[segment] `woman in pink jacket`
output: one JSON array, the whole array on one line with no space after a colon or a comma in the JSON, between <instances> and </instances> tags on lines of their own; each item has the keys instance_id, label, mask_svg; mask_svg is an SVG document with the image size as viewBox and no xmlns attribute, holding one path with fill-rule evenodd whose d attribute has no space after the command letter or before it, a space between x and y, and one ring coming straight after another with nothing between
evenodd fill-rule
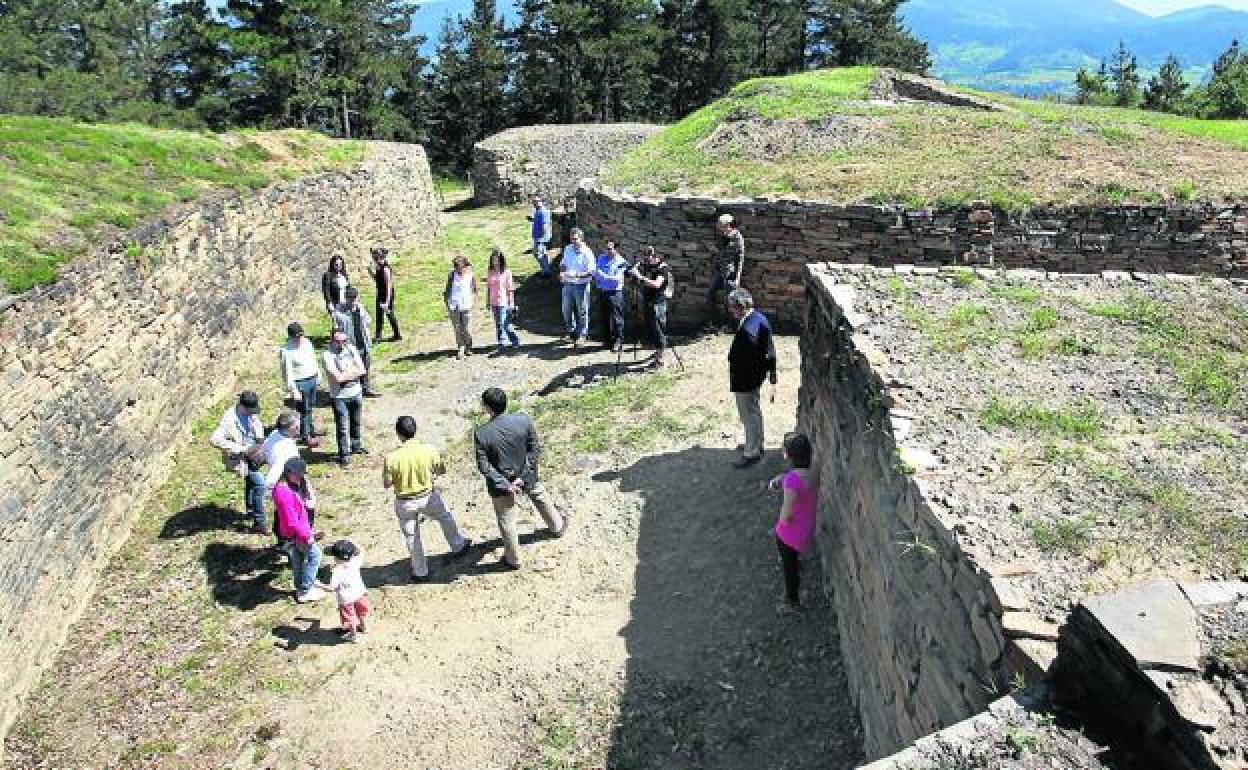
<instances>
[{"instance_id":1,"label":"woman in pink jacket","mask_svg":"<svg viewBox=\"0 0 1248 770\"><path fill-rule=\"evenodd\" d=\"M313 499L311 489L306 478L306 463L298 456L286 461L280 481L274 486L272 494L276 515L276 531L285 548L291 564L295 588L295 600L300 603L316 601L324 596L324 592L314 585L321 560L321 553L317 541L320 536L313 530L309 515L309 504Z\"/></svg>"}]
</instances>

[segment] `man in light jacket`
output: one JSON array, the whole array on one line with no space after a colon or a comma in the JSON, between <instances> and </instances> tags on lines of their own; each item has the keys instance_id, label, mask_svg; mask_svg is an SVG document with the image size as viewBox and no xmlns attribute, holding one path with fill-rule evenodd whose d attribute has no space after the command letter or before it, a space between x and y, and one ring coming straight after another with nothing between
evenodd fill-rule
<instances>
[{"instance_id":1,"label":"man in light jacket","mask_svg":"<svg viewBox=\"0 0 1248 770\"><path fill-rule=\"evenodd\" d=\"M329 390L333 407L339 464L344 467L349 466L351 454L367 453L361 439L362 381L367 372L356 348L348 342L347 333L341 329L336 329L332 332L331 341L323 355L325 368L329 381Z\"/></svg>"},{"instance_id":2,"label":"man in light jacket","mask_svg":"<svg viewBox=\"0 0 1248 770\"><path fill-rule=\"evenodd\" d=\"M258 396L253 391L245 391L240 394L237 404L227 410L210 438L210 444L221 450L223 463L226 469L244 479L244 497L246 510L253 520L255 531L265 534L268 530L264 502L266 494L265 476L259 471L263 464L263 450L264 428L259 416L260 404Z\"/></svg>"},{"instance_id":3,"label":"man in light jacket","mask_svg":"<svg viewBox=\"0 0 1248 770\"><path fill-rule=\"evenodd\" d=\"M348 343L355 348L364 366L365 373L361 381L364 397L378 397L380 393L371 388L369 377L371 370L371 352L373 341L370 330L371 318L359 300L358 290L354 287L348 287L345 292L346 301L336 309L333 315L333 324L335 329L340 329L346 332Z\"/></svg>"}]
</instances>

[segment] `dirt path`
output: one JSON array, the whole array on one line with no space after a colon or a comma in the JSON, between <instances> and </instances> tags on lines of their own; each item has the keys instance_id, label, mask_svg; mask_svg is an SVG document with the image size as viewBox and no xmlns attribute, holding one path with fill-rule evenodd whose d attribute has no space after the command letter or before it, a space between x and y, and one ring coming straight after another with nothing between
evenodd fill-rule
<instances>
[{"instance_id":1,"label":"dirt path","mask_svg":"<svg viewBox=\"0 0 1248 770\"><path fill-rule=\"evenodd\" d=\"M528 283L522 293L524 351L515 355L453 359L449 324L428 325L379 355L383 397L366 404L366 442L375 453L344 471L313 454L314 479L323 502L317 527L361 545L377 619L358 644L338 642L333 598L310 607L290 602L288 573L255 536L235 531L240 496L199 444L185 451L185 470L162 492L105 578L93 610L80 622L6 745L12 767L459 768L831 768L851 766L858 757L856 728L839 665L834 621L825 598L811 590L808 611L796 618L776 613L781 581L769 527L779 500L762 482L780 468L775 452L762 467L741 473L729 467L738 432L725 382L727 336L691 340L681 348L687 369L669 375L627 374L616 384L576 387L613 371L615 356L555 346L554 290ZM496 525L465 440L482 389L502 385L538 418L548 440L547 484L575 519L568 538L546 539L531 508L521 508L526 570L515 574L495 569ZM406 555L380 475L380 453L394 448L393 419L402 413L416 416L423 439L446 447L451 468L444 494L466 532L483 543L468 557L450 562L436 525L426 524L422 534L433 557L430 583L408 585ZM781 340L782 388L766 414L773 442L792 425L797 377L795 340ZM519 214L495 210L448 213L453 224L500 236ZM478 344L492 342L492 325L480 317Z\"/></svg>"}]
</instances>

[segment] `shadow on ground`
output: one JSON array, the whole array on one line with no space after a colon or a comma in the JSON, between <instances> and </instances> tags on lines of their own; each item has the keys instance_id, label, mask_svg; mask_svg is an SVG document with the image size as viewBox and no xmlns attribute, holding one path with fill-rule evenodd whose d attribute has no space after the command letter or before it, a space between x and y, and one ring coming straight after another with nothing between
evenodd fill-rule
<instances>
[{"instance_id":1,"label":"shadow on ground","mask_svg":"<svg viewBox=\"0 0 1248 770\"><path fill-rule=\"evenodd\" d=\"M254 610L259 606L289 597L289 592L278 590L272 585L284 567L284 558L269 546L266 538L266 545L253 547L226 543L212 543L206 546L200 560L212 588L214 602L246 611Z\"/></svg>"},{"instance_id":2,"label":"shadow on ground","mask_svg":"<svg viewBox=\"0 0 1248 770\"><path fill-rule=\"evenodd\" d=\"M833 608L818 586L819 570L814 558L804 563L804 612L794 615L781 614L782 582L772 528L780 496L765 489L765 480L782 470L775 455L757 467L741 472L730 467L737 454L731 450L696 448L646 457L624 471L596 475L595 481L618 481L623 491L639 492L643 499L637 546L638 560L630 621L623 631L629 656L625 691L607 765L614 770L644 770L675 767L737 770L853 767L861 757L861 738L842 669Z\"/></svg>"},{"instance_id":3,"label":"shadow on ground","mask_svg":"<svg viewBox=\"0 0 1248 770\"><path fill-rule=\"evenodd\" d=\"M194 536L203 532L225 530L236 530L250 524L251 518L236 510L213 504L202 504L185 509L171 516L164 524L159 535L159 539L176 539Z\"/></svg>"}]
</instances>

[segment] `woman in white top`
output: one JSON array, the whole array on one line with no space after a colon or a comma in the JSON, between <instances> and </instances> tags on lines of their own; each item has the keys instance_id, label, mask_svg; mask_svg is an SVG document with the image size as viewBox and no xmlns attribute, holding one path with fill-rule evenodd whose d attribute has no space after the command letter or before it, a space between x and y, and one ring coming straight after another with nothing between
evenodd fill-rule
<instances>
[{"instance_id":1,"label":"woman in white top","mask_svg":"<svg viewBox=\"0 0 1248 770\"><path fill-rule=\"evenodd\" d=\"M457 358L461 359L472 354L471 313L477 291L477 284L469 260L461 255L452 259L452 269L448 275L444 293L444 298L455 334L457 353Z\"/></svg>"},{"instance_id":2,"label":"woman in white top","mask_svg":"<svg viewBox=\"0 0 1248 770\"><path fill-rule=\"evenodd\" d=\"M289 397L297 406L301 420L300 429L301 441L310 448L318 446L312 411L316 405L319 379L319 366L314 345L305 335L301 323L293 322L288 325L288 340L279 353L281 377Z\"/></svg>"}]
</instances>

